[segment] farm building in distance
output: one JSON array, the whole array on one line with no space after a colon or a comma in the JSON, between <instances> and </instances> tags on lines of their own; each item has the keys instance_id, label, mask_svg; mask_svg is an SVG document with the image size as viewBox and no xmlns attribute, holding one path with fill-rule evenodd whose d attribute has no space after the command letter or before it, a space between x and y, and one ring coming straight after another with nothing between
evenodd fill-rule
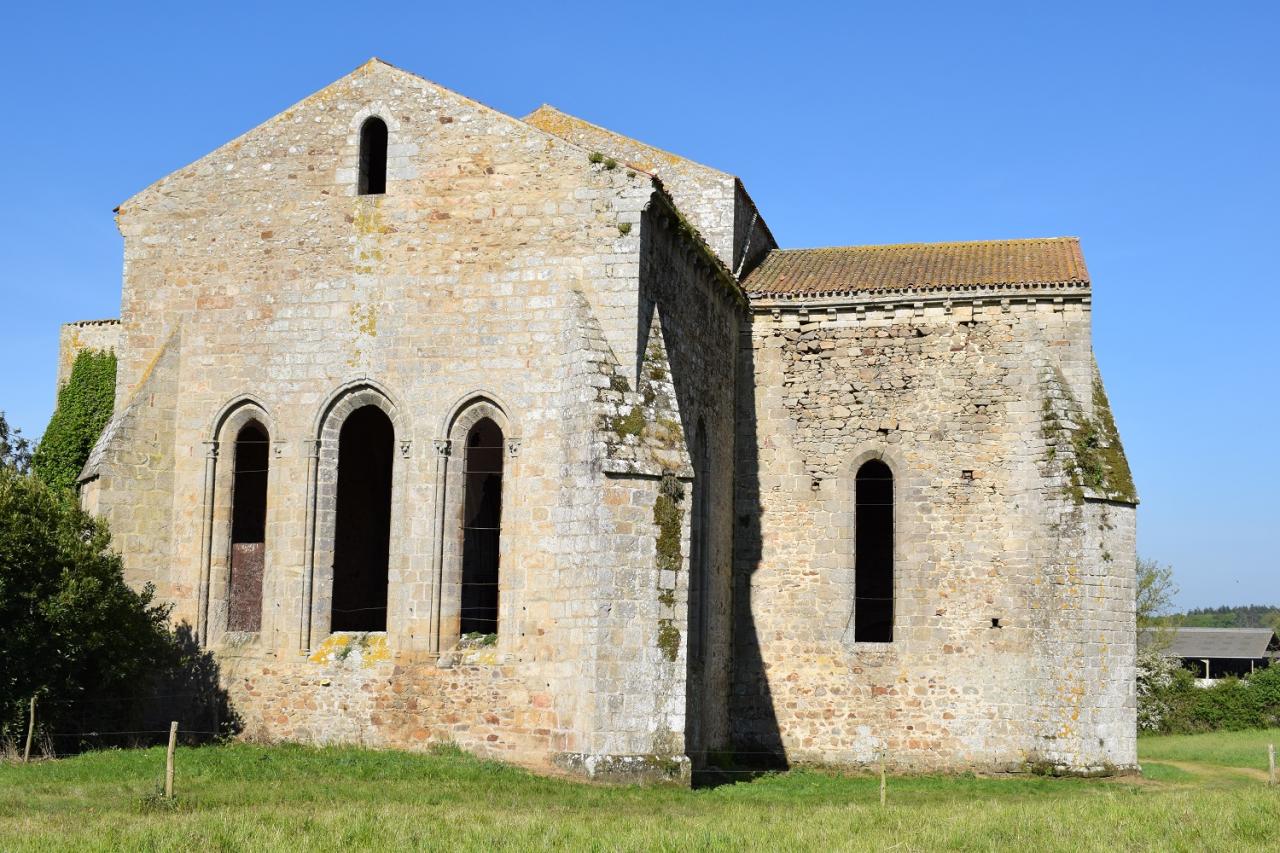
<instances>
[{"instance_id":1,"label":"farm building in distance","mask_svg":"<svg viewBox=\"0 0 1280 853\"><path fill-rule=\"evenodd\" d=\"M1232 676L1242 676L1270 665L1280 657L1280 640L1271 628L1238 628L1182 627L1167 629L1172 633L1165 653L1180 658L1185 668L1197 673L1199 678L1209 680ZM1144 632L1143 643L1151 642L1149 632Z\"/></svg>"}]
</instances>

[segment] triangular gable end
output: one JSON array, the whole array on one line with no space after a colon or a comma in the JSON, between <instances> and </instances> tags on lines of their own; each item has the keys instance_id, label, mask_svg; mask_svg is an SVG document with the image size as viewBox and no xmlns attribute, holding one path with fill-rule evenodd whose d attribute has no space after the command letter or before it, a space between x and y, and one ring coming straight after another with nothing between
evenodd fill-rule
<instances>
[{"instance_id":1,"label":"triangular gable end","mask_svg":"<svg viewBox=\"0 0 1280 853\"><path fill-rule=\"evenodd\" d=\"M430 87L442 96L483 112L516 128L522 132L532 134L566 152L582 155L581 162L584 170L590 167L587 157L589 151L560 136L527 123L414 73L407 71L375 57L317 91L183 167L158 180L131 196L114 209L118 213L141 201L146 195L196 172L202 165L224 153L244 145L264 129L278 123L288 121L296 111L318 101L333 97L335 91L351 80L362 76L380 74L392 75L406 85Z\"/></svg>"}]
</instances>

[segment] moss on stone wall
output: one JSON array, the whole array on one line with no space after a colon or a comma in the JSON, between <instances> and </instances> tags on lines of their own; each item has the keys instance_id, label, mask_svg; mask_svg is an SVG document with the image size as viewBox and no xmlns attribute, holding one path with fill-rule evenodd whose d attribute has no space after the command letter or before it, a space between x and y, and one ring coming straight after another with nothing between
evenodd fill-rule
<instances>
[{"instance_id":1,"label":"moss on stone wall","mask_svg":"<svg viewBox=\"0 0 1280 853\"><path fill-rule=\"evenodd\" d=\"M1101 378L1095 375L1092 390L1093 418L1090 424L1092 434L1089 438L1088 468L1085 482L1115 500L1133 503L1137 501L1136 489L1123 447Z\"/></svg>"},{"instance_id":2,"label":"moss on stone wall","mask_svg":"<svg viewBox=\"0 0 1280 853\"><path fill-rule=\"evenodd\" d=\"M623 438L627 436L639 436L643 431L645 424L643 409L638 405L632 407L626 415L614 417L611 422L611 429L618 437Z\"/></svg>"},{"instance_id":3,"label":"moss on stone wall","mask_svg":"<svg viewBox=\"0 0 1280 853\"><path fill-rule=\"evenodd\" d=\"M681 534L684 511L680 504L683 498L683 486L674 476L669 473L663 476L654 507L654 522L659 531L656 543L656 563L658 568L679 572L682 563L681 544Z\"/></svg>"},{"instance_id":4,"label":"moss on stone wall","mask_svg":"<svg viewBox=\"0 0 1280 853\"><path fill-rule=\"evenodd\" d=\"M657 643L658 647L669 661L675 661L678 656L680 637L680 631L674 626L673 619L659 619L659 626Z\"/></svg>"},{"instance_id":5,"label":"moss on stone wall","mask_svg":"<svg viewBox=\"0 0 1280 853\"><path fill-rule=\"evenodd\" d=\"M1064 378L1058 373L1055 383L1062 393L1074 427L1064 423L1050 397L1045 398L1042 409L1042 435L1046 440L1048 461L1055 461L1064 443L1069 446L1070 458L1063 460L1063 473L1069 477L1068 493L1075 503L1082 503L1087 493L1126 503L1137 503L1137 493L1118 432L1101 379L1095 375L1092 387L1093 416L1086 415L1071 393Z\"/></svg>"}]
</instances>

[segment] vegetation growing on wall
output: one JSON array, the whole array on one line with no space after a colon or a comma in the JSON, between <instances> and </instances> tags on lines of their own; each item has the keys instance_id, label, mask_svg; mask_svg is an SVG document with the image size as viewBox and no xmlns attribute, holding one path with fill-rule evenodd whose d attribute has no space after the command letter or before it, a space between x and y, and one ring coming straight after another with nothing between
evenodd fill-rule
<instances>
[{"instance_id":1,"label":"vegetation growing on wall","mask_svg":"<svg viewBox=\"0 0 1280 853\"><path fill-rule=\"evenodd\" d=\"M684 495L683 485L669 472L663 475L654 505L654 522L658 529L656 544L656 563L661 584L661 572L664 570L679 573L682 563L681 540L684 510L681 505ZM675 626L671 618L660 619L657 643L659 648L668 660L675 661L678 655L681 632ZM659 597L664 604L674 604L674 592L660 588Z\"/></svg>"},{"instance_id":2,"label":"vegetation growing on wall","mask_svg":"<svg viewBox=\"0 0 1280 853\"><path fill-rule=\"evenodd\" d=\"M683 498L683 485L672 475L668 473L663 476L657 499L654 506L654 521L659 530L656 546L658 568L679 572L681 565L681 533L684 511L680 504Z\"/></svg>"},{"instance_id":3,"label":"vegetation growing on wall","mask_svg":"<svg viewBox=\"0 0 1280 853\"><path fill-rule=\"evenodd\" d=\"M50 486L61 489L74 488L79 474L113 410L117 361L113 352L87 349L77 354L69 379L59 392L57 406L33 457L32 466L37 476Z\"/></svg>"},{"instance_id":4,"label":"vegetation growing on wall","mask_svg":"<svg viewBox=\"0 0 1280 853\"><path fill-rule=\"evenodd\" d=\"M1092 389L1093 418L1082 418L1082 423L1073 431L1072 442L1076 458L1075 467L1078 480L1083 486L1114 500L1132 503L1137 502L1137 494L1105 391L1100 378L1095 376Z\"/></svg>"},{"instance_id":5,"label":"vegetation growing on wall","mask_svg":"<svg viewBox=\"0 0 1280 853\"><path fill-rule=\"evenodd\" d=\"M1066 381L1060 372L1055 372L1054 386L1063 395L1067 411L1065 415L1073 421L1070 426L1064 422L1050 396L1045 397L1042 408L1042 435L1049 444L1047 454L1049 461L1056 460L1065 443L1071 451L1071 458L1062 460L1063 470L1069 479L1068 493L1076 503L1082 503L1087 492L1118 502L1137 503L1137 493L1113 416L1100 378L1095 375L1092 388L1093 417L1088 416L1071 393Z\"/></svg>"}]
</instances>

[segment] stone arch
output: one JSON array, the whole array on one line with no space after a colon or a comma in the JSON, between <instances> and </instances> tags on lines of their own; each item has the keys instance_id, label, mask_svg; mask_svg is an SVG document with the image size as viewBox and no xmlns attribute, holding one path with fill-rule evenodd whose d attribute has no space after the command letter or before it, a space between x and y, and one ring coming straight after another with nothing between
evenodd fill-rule
<instances>
[{"instance_id":1,"label":"stone arch","mask_svg":"<svg viewBox=\"0 0 1280 853\"><path fill-rule=\"evenodd\" d=\"M308 648L332 631L334 567L339 501L339 465L343 427L354 414L371 407L384 414L391 427L391 454L389 528L386 559L387 585L385 624L388 628L404 624L403 596L397 594L397 587L407 565L405 516L409 465L412 461L411 431L405 409L388 389L372 379L364 377L343 384L328 396L321 406L314 422L310 459L307 540L304 564L303 617L303 646Z\"/></svg>"},{"instance_id":2,"label":"stone arch","mask_svg":"<svg viewBox=\"0 0 1280 853\"><path fill-rule=\"evenodd\" d=\"M880 645L887 641L873 641L859 638L857 611L859 593L857 573L858 473L868 462L879 462L887 467L892 477L892 579L891 594L894 625L892 637L898 639L903 609L904 576L919 569L919 559L913 556L916 527L921 517L915 504L926 490L927 480L919 471L909 467L898 448L878 442L862 445L845 459L836 476L821 483L835 526L844 530L839 551L845 556L838 582L847 589L848 611L839 617L844 620L843 643L870 643Z\"/></svg>"},{"instance_id":3,"label":"stone arch","mask_svg":"<svg viewBox=\"0 0 1280 853\"><path fill-rule=\"evenodd\" d=\"M475 548L475 542L468 543L465 519L467 502L468 478L468 437L487 422L493 424L501 435L501 518L507 517L513 492L513 465L521 449L517 422L510 409L494 394L482 390L462 396L449 410L442 425L442 437L435 442L438 456L436 540L438 544L435 569L437 648L448 649L455 646L463 628L464 599L468 599L466 568L468 546ZM510 551L509 541L498 536L496 546L498 566L497 580L484 582L497 584L496 604L499 645L506 648L510 643L512 615L517 611L510 594L510 572L501 570L505 555Z\"/></svg>"},{"instance_id":4,"label":"stone arch","mask_svg":"<svg viewBox=\"0 0 1280 853\"><path fill-rule=\"evenodd\" d=\"M386 126L387 136L386 182L415 177L417 173L414 160L418 150L417 144L405 138L401 122L395 118L395 111L391 105L381 100L366 104L354 113L348 124L345 153L336 172L336 181L348 196L359 196L360 160L362 130L369 118L377 118Z\"/></svg>"},{"instance_id":5,"label":"stone arch","mask_svg":"<svg viewBox=\"0 0 1280 853\"><path fill-rule=\"evenodd\" d=\"M203 540L199 597L198 631L207 643L230 631L229 613L232 560L232 520L236 466L237 437L249 424L259 424L266 437L267 476L261 590L260 597L263 604L268 601L271 575L270 542L274 512L275 472L270 464L284 444L279 439L274 420L265 403L253 393L242 393L233 397L221 406L210 421L205 440L205 477L202 520ZM264 607L256 628L248 633L260 634L270 629L268 608Z\"/></svg>"},{"instance_id":6,"label":"stone arch","mask_svg":"<svg viewBox=\"0 0 1280 853\"><path fill-rule=\"evenodd\" d=\"M506 436L519 435L519 424L511 412L513 411L498 395L482 390L474 390L458 398L448 411L442 424L441 434L451 440L460 428L464 433L482 418L489 417L495 421Z\"/></svg>"},{"instance_id":7,"label":"stone arch","mask_svg":"<svg viewBox=\"0 0 1280 853\"><path fill-rule=\"evenodd\" d=\"M361 125L358 170L357 195L382 195L386 193L387 160L389 141L389 130L385 121L379 116L370 116Z\"/></svg>"}]
</instances>

